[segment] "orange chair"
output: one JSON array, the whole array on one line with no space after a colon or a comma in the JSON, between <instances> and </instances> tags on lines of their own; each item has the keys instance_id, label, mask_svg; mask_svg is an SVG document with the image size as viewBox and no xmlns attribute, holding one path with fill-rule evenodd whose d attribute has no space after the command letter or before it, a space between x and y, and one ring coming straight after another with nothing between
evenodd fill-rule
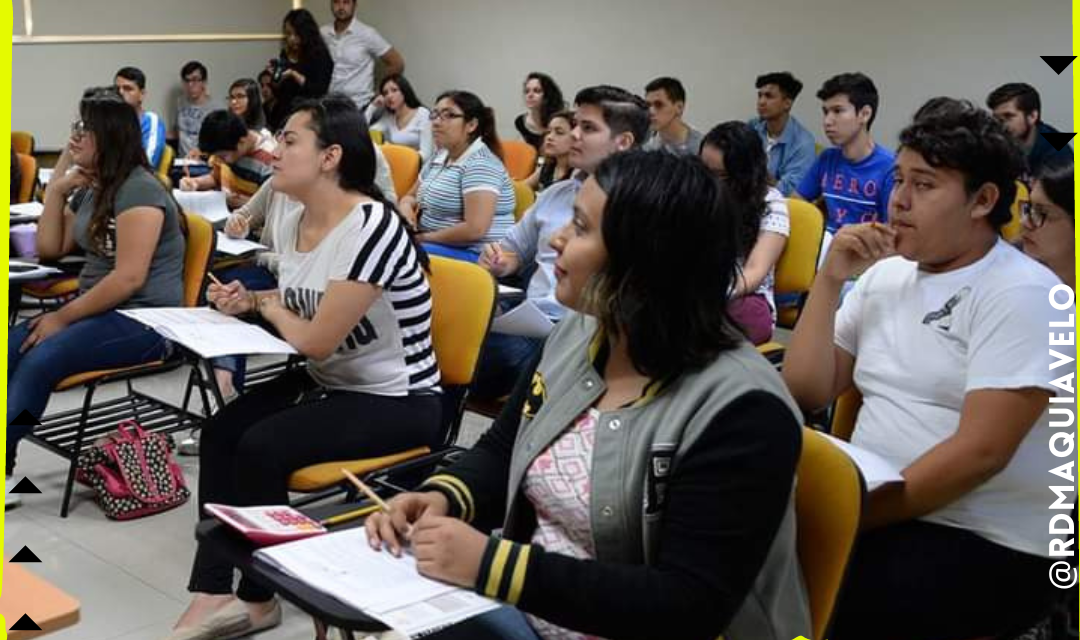
<instances>
[{"instance_id":1,"label":"orange chair","mask_svg":"<svg viewBox=\"0 0 1080 640\"><path fill-rule=\"evenodd\" d=\"M421 161L419 153L415 150L406 146L387 143L380 147L390 167L391 175L396 193L399 198L408 193L419 176Z\"/></svg>"},{"instance_id":2,"label":"orange chair","mask_svg":"<svg viewBox=\"0 0 1080 640\"><path fill-rule=\"evenodd\" d=\"M27 155L33 155L35 148L35 141L34 137L31 133L24 131L12 131L11 136L11 145L13 150L17 153Z\"/></svg>"},{"instance_id":3,"label":"orange chair","mask_svg":"<svg viewBox=\"0 0 1080 640\"><path fill-rule=\"evenodd\" d=\"M530 144L520 141L502 141L503 162L510 177L514 180L525 180L532 174L535 169L538 154L535 148Z\"/></svg>"},{"instance_id":4,"label":"orange chair","mask_svg":"<svg viewBox=\"0 0 1080 640\"><path fill-rule=\"evenodd\" d=\"M37 177L37 161L33 156L21 153L17 153L17 157L21 174L21 182L19 186L18 199L19 204L32 201L34 187Z\"/></svg>"}]
</instances>

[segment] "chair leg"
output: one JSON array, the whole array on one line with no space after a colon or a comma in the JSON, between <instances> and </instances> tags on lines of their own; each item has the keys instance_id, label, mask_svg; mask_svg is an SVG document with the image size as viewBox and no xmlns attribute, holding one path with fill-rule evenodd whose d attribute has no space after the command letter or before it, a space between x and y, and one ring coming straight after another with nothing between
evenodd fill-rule
<instances>
[{"instance_id":1,"label":"chair leg","mask_svg":"<svg viewBox=\"0 0 1080 640\"><path fill-rule=\"evenodd\" d=\"M61 518L67 518L78 464L78 460L86 430L93 398L97 386L96 382L88 385L84 400L83 407L78 428L73 446L61 509Z\"/></svg>"}]
</instances>

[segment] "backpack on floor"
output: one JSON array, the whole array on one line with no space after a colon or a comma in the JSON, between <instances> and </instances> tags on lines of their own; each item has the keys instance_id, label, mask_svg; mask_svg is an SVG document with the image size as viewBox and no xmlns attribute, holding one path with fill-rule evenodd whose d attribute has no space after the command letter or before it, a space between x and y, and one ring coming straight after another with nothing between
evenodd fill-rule
<instances>
[{"instance_id":1,"label":"backpack on floor","mask_svg":"<svg viewBox=\"0 0 1080 640\"><path fill-rule=\"evenodd\" d=\"M173 459L172 453L175 446L171 438L157 433L147 433L133 419L121 422L117 430L99 441L79 456L77 479L96 490L96 501L110 519L128 520L151 515L174 508L186 502L190 496L182 471Z\"/></svg>"}]
</instances>

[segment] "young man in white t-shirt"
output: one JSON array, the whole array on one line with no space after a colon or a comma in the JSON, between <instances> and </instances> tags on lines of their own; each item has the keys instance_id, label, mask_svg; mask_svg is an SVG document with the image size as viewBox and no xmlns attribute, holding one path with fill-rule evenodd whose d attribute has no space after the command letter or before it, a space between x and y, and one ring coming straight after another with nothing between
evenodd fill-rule
<instances>
[{"instance_id":1,"label":"young man in white t-shirt","mask_svg":"<svg viewBox=\"0 0 1080 640\"><path fill-rule=\"evenodd\" d=\"M1049 383L1072 370L1071 365L1052 370L1047 340L1051 322L1069 321L1074 310L1056 311L1047 298L1058 280L1051 272L1003 241L997 232L1008 220L1023 159L1017 146L991 115L967 102L938 98L927 104L901 134L887 227L878 223L847 225L837 233L791 341L782 373L803 408L824 408L853 384L864 396L852 442L879 454L902 470L905 481L871 491L864 505L861 535L837 612L833 640L993 637L1032 626L1056 597L1047 575L1051 566L1049 525L1055 496L1048 486L1068 483L1047 472L1069 461L1054 457L1046 446L1054 432L1076 432L1048 427L1048 398L1063 392ZM864 271L840 310L836 311L843 282ZM1074 346L1051 347L1074 358Z\"/></svg>"}]
</instances>

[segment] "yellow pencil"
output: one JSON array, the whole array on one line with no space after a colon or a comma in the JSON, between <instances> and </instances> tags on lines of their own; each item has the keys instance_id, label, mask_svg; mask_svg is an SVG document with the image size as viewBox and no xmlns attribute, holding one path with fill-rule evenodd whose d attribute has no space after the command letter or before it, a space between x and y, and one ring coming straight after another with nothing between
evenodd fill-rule
<instances>
[{"instance_id":1,"label":"yellow pencil","mask_svg":"<svg viewBox=\"0 0 1080 640\"><path fill-rule=\"evenodd\" d=\"M355 519L363 517L380 510L380 506L376 505L370 505L351 511L327 518L319 522L323 526L332 526L351 521Z\"/></svg>"},{"instance_id":2,"label":"yellow pencil","mask_svg":"<svg viewBox=\"0 0 1080 640\"><path fill-rule=\"evenodd\" d=\"M390 513L390 507L372 490L351 472L343 468L341 470L344 476L358 489L380 509L386 513Z\"/></svg>"}]
</instances>

